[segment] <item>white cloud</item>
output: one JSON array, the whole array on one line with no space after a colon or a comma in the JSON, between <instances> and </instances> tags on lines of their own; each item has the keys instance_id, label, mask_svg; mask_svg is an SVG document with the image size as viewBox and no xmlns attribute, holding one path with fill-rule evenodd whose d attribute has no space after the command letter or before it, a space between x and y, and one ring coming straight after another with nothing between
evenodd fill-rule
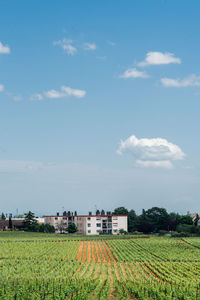
<instances>
[{"instance_id":1,"label":"white cloud","mask_svg":"<svg viewBox=\"0 0 200 300\"><path fill-rule=\"evenodd\" d=\"M0 43L0 54L9 54L10 52L10 47L7 45L3 45L1 41Z\"/></svg>"},{"instance_id":2,"label":"white cloud","mask_svg":"<svg viewBox=\"0 0 200 300\"><path fill-rule=\"evenodd\" d=\"M2 84L0 84L0 92L4 91L4 85Z\"/></svg>"},{"instance_id":3,"label":"white cloud","mask_svg":"<svg viewBox=\"0 0 200 300\"><path fill-rule=\"evenodd\" d=\"M166 87L175 87L179 88L181 87L196 86L200 86L200 76L198 76L194 74L193 74L189 76L181 80L181 79L163 78L161 79L161 83Z\"/></svg>"},{"instance_id":4,"label":"white cloud","mask_svg":"<svg viewBox=\"0 0 200 300\"><path fill-rule=\"evenodd\" d=\"M86 95L86 91L85 90L73 89L69 87L65 86L62 86L61 89L61 91L57 91L53 89L46 92L44 94L47 98L58 99L56 98L61 98L69 96L73 96L77 98L82 98Z\"/></svg>"},{"instance_id":5,"label":"white cloud","mask_svg":"<svg viewBox=\"0 0 200 300\"><path fill-rule=\"evenodd\" d=\"M70 39L65 39L64 37L64 39L57 41L54 42L53 45L59 45L67 54L72 56L76 54L77 52L77 48L73 45L73 41Z\"/></svg>"},{"instance_id":6,"label":"white cloud","mask_svg":"<svg viewBox=\"0 0 200 300\"><path fill-rule=\"evenodd\" d=\"M56 98L61 98L65 96L64 93L57 91L53 89L51 90L50 90L44 93L44 94L47 98L58 99Z\"/></svg>"},{"instance_id":7,"label":"white cloud","mask_svg":"<svg viewBox=\"0 0 200 300\"><path fill-rule=\"evenodd\" d=\"M173 168L173 164L168 160L154 161L148 161L136 160L136 164L139 166L147 168L149 167L158 168L164 168L171 169Z\"/></svg>"},{"instance_id":8,"label":"white cloud","mask_svg":"<svg viewBox=\"0 0 200 300\"><path fill-rule=\"evenodd\" d=\"M145 60L139 63L138 62L138 66L142 67L152 65L164 65L173 63L180 64L182 59L175 57L173 53L167 53L169 52L164 53L160 52L148 52L146 55L146 56Z\"/></svg>"},{"instance_id":9,"label":"white cloud","mask_svg":"<svg viewBox=\"0 0 200 300\"><path fill-rule=\"evenodd\" d=\"M40 101L44 98L43 97L42 95L37 93L38 94L33 94L30 98L31 101L37 100Z\"/></svg>"},{"instance_id":10,"label":"white cloud","mask_svg":"<svg viewBox=\"0 0 200 300\"><path fill-rule=\"evenodd\" d=\"M124 79L133 78L146 78L150 77L147 73L143 71L139 71L135 68L130 68L126 70L120 77L121 78L126 78Z\"/></svg>"},{"instance_id":11,"label":"white cloud","mask_svg":"<svg viewBox=\"0 0 200 300\"><path fill-rule=\"evenodd\" d=\"M121 155L125 153L131 153L134 157L136 164L145 167L157 167L172 168L172 161L183 160L185 157L185 155L179 146L169 142L165 139L161 138L154 138L150 139L146 138L139 139L133 135L124 141L121 141L118 149L117 153Z\"/></svg>"},{"instance_id":12,"label":"white cloud","mask_svg":"<svg viewBox=\"0 0 200 300\"><path fill-rule=\"evenodd\" d=\"M77 89L73 89L69 87L65 86L63 86L62 85L61 90L65 92L65 94L70 96L74 96L78 98L82 98L86 95L86 91Z\"/></svg>"},{"instance_id":13,"label":"white cloud","mask_svg":"<svg viewBox=\"0 0 200 300\"><path fill-rule=\"evenodd\" d=\"M84 49L89 51L93 51L96 50L97 47L95 43L84 43Z\"/></svg>"}]
</instances>

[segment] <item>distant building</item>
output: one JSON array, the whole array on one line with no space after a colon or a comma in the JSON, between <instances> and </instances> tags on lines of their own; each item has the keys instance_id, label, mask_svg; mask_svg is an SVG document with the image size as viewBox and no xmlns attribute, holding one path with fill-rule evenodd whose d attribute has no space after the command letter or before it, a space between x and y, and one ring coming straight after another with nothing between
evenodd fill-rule
<instances>
[{"instance_id":1,"label":"distant building","mask_svg":"<svg viewBox=\"0 0 200 300\"><path fill-rule=\"evenodd\" d=\"M11 218L12 222L12 229L15 230L19 230L23 228L23 226L24 218ZM7 219L5 220L0 219L0 231L7 230L9 229L9 218L5 218ZM40 218L36 217L36 219L39 225L40 224L44 224L44 218Z\"/></svg>"},{"instance_id":2,"label":"distant building","mask_svg":"<svg viewBox=\"0 0 200 300\"><path fill-rule=\"evenodd\" d=\"M57 232L66 232L67 227L71 223L75 223L78 229L78 234L91 235L99 235L100 233L107 234L118 234L120 229L127 231L127 215L114 215L110 214L104 215L94 215L90 214L88 215L75 215L63 214L61 217L58 213L56 216L45 216L44 219L45 224L53 225Z\"/></svg>"}]
</instances>

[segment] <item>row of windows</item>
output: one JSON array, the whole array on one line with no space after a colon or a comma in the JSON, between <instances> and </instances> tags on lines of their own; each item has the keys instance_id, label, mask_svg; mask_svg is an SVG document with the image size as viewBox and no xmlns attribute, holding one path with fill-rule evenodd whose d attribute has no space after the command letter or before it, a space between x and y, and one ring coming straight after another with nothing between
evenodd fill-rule
<instances>
[{"instance_id":1,"label":"row of windows","mask_svg":"<svg viewBox=\"0 0 200 300\"><path fill-rule=\"evenodd\" d=\"M116 229L114 229L113 232L116 233L119 231ZM96 230L97 233L100 233L102 231L100 230ZM91 233L91 230L88 230L88 233Z\"/></svg>"},{"instance_id":2,"label":"row of windows","mask_svg":"<svg viewBox=\"0 0 200 300\"><path fill-rule=\"evenodd\" d=\"M96 223L96 227L101 227L101 223ZM91 227L91 223L88 223L87 226L90 227Z\"/></svg>"},{"instance_id":3,"label":"row of windows","mask_svg":"<svg viewBox=\"0 0 200 300\"><path fill-rule=\"evenodd\" d=\"M111 222L112 218L114 220L118 220L118 217L107 217L109 218L102 221L105 221L110 220ZM101 220L101 217L96 217L96 220ZM88 217L87 220L91 220L91 217Z\"/></svg>"}]
</instances>

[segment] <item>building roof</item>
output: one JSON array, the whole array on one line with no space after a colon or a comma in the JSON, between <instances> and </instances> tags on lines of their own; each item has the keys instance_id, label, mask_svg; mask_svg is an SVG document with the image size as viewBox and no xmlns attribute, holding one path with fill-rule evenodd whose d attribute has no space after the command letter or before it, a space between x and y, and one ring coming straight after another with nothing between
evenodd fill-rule
<instances>
[{"instance_id":1,"label":"building roof","mask_svg":"<svg viewBox=\"0 0 200 300\"><path fill-rule=\"evenodd\" d=\"M121 216L129 216L127 215L104 215L98 214L100 215L61 215L57 216L59 215L44 216L44 218L47 217L106 217Z\"/></svg>"}]
</instances>

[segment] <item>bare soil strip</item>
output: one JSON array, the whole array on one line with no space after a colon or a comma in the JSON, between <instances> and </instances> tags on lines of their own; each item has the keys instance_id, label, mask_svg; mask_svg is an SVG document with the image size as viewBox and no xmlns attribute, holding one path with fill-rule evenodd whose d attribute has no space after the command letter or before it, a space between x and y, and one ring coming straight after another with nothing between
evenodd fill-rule
<instances>
[{"instance_id":1,"label":"bare soil strip","mask_svg":"<svg viewBox=\"0 0 200 300\"><path fill-rule=\"evenodd\" d=\"M88 243L86 241L84 244L84 250L83 254L82 263L84 263L87 259L87 247Z\"/></svg>"},{"instance_id":2,"label":"bare soil strip","mask_svg":"<svg viewBox=\"0 0 200 300\"><path fill-rule=\"evenodd\" d=\"M88 262L92 261L91 260L91 244L92 243L88 242Z\"/></svg>"},{"instance_id":3,"label":"bare soil strip","mask_svg":"<svg viewBox=\"0 0 200 300\"><path fill-rule=\"evenodd\" d=\"M116 264L117 260L113 254L111 250L105 241L104 244L107 249L107 250L114 261Z\"/></svg>"},{"instance_id":4,"label":"bare soil strip","mask_svg":"<svg viewBox=\"0 0 200 300\"><path fill-rule=\"evenodd\" d=\"M80 261L81 261L83 248L84 243L82 241L81 244L80 244L77 256L77 260Z\"/></svg>"},{"instance_id":5,"label":"bare soil strip","mask_svg":"<svg viewBox=\"0 0 200 300\"><path fill-rule=\"evenodd\" d=\"M106 246L105 242L102 242L102 248L104 249L104 253L105 252L109 263L113 262L112 261L112 257L109 252Z\"/></svg>"},{"instance_id":6,"label":"bare soil strip","mask_svg":"<svg viewBox=\"0 0 200 300\"><path fill-rule=\"evenodd\" d=\"M102 255L103 261L105 264L107 261L105 254L102 248L102 242L99 242L99 247Z\"/></svg>"},{"instance_id":7,"label":"bare soil strip","mask_svg":"<svg viewBox=\"0 0 200 300\"><path fill-rule=\"evenodd\" d=\"M95 252L94 243L93 242L91 243L92 247L92 261L95 262L96 262L96 256Z\"/></svg>"},{"instance_id":8,"label":"bare soil strip","mask_svg":"<svg viewBox=\"0 0 200 300\"><path fill-rule=\"evenodd\" d=\"M96 251L97 255L97 261L100 262L101 262L101 258L98 248L97 242L95 242Z\"/></svg>"},{"instance_id":9,"label":"bare soil strip","mask_svg":"<svg viewBox=\"0 0 200 300\"><path fill-rule=\"evenodd\" d=\"M127 262L126 265L126 266L129 272L131 277L135 279L135 276L134 276L132 271L129 266Z\"/></svg>"},{"instance_id":10,"label":"bare soil strip","mask_svg":"<svg viewBox=\"0 0 200 300\"><path fill-rule=\"evenodd\" d=\"M122 263L118 264L120 265L122 273L124 278L127 279L127 274Z\"/></svg>"}]
</instances>

